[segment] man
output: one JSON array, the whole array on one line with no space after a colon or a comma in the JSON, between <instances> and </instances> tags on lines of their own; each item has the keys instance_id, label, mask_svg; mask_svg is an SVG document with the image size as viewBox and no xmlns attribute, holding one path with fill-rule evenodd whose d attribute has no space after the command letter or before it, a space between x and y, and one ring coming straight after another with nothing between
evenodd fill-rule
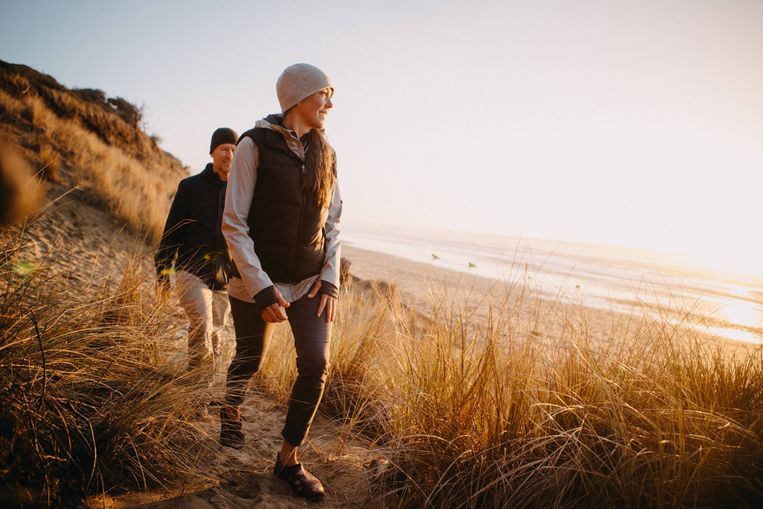
<instances>
[{"instance_id":1,"label":"man","mask_svg":"<svg viewBox=\"0 0 763 509\"><path fill-rule=\"evenodd\" d=\"M176 292L189 320L188 345L188 366L190 370L200 369L207 370L220 363L222 355L234 347L230 339L223 346L221 335L230 306L226 291L232 268L232 264L221 229L225 201L226 185L238 136L231 128L218 128L212 135L210 147L212 162L207 164L203 172L180 181L167 219L160 247L155 256L158 292L165 297L169 293L171 273L176 273ZM210 373L209 383L213 381Z\"/></svg>"}]
</instances>

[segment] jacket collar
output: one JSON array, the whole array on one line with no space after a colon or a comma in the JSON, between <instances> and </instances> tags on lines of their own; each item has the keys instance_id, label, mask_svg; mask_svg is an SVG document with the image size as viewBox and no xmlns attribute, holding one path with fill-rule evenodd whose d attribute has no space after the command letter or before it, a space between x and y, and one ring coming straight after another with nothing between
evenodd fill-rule
<instances>
[{"instance_id":1,"label":"jacket collar","mask_svg":"<svg viewBox=\"0 0 763 509\"><path fill-rule=\"evenodd\" d=\"M255 123L255 128L260 128L270 130L280 134L284 139L287 145L292 152L302 160L304 161L306 147L296 135L296 133L283 126L283 115L279 114L271 114Z\"/></svg>"},{"instance_id":2,"label":"jacket collar","mask_svg":"<svg viewBox=\"0 0 763 509\"><path fill-rule=\"evenodd\" d=\"M219 176L214 172L212 163L208 163L202 171L201 174L202 178L206 179L206 180L219 186L225 186L227 183L219 178Z\"/></svg>"}]
</instances>

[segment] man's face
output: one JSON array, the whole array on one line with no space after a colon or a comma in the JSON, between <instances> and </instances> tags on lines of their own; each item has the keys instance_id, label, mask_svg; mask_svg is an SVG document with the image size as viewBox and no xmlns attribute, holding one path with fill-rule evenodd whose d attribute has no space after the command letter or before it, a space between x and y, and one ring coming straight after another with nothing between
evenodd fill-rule
<instances>
[{"instance_id":1,"label":"man's face","mask_svg":"<svg viewBox=\"0 0 763 509\"><path fill-rule=\"evenodd\" d=\"M217 146L214 150L211 155L213 162L213 170L222 181L227 181L232 165L233 156L236 146L235 144L225 143Z\"/></svg>"},{"instance_id":2,"label":"man's face","mask_svg":"<svg viewBox=\"0 0 763 509\"><path fill-rule=\"evenodd\" d=\"M333 92L331 88L326 88L304 99L294 107L295 112L301 117L307 126L313 129L323 129L329 111L333 106L332 99Z\"/></svg>"}]
</instances>

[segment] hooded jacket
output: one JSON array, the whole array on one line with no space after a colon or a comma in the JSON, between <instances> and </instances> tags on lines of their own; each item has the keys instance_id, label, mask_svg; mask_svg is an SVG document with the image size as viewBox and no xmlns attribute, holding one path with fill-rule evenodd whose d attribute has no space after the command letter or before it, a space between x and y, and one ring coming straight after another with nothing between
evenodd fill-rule
<instances>
[{"instance_id":1,"label":"hooded jacket","mask_svg":"<svg viewBox=\"0 0 763 509\"><path fill-rule=\"evenodd\" d=\"M168 279L174 265L176 269L187 271L199 277L213 290L222 290L226 288L233 268L221 227L225 201L226 183L215 174L210 162L201 173L184 179L179 184L165 226L159 249L155 256L155 266L159 279Z\"/></svg>"},{"instance_id":2,"label":"hooded jacket","mask_svg":"<svg viewBox=\"0 0 763 509\"><path fill-rule=\"evenodd\" d=\"M282 126L282 115L271 115L255 123L255 128L242 136L237 147L229 180L223 224L223 231L241 278L234 277L230 289L230 295L238 299L263 305L274 302L273 287L275 283L287 300L293 301L305 294L316 279L320 278L323 283L321 292L336 296L338 292L340 248L338 225L341 214L341 199L335 183L329 207L317 207L312 196L306 196L302 190L302 184L305 147L296 134Z\"/></svg>"}]
</instances>

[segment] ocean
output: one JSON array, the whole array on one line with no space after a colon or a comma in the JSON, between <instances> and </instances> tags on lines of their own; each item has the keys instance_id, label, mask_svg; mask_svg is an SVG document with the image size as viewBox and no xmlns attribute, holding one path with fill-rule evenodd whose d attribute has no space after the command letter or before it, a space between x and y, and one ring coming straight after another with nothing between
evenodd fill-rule
<instances>
[{"instance_id":1,"label":"ocean","mask_svg":"<svg viewBox=\"0 0 763 509\"><path fill-rule=\"evenodd\" d=\"M692 266L677 256L636 249L485 234L405 230L394 232L354 228L342 228L343 242L362 249L384 253L435 266L503 281L528 284L549 299L557 299L587 306L627 312L636 306L656 315L679 318L679 311L690 312L695 326L710 334L734 340L763 344L763 276L756 278L713 271Z\"/></svg>"}]
</instances>

